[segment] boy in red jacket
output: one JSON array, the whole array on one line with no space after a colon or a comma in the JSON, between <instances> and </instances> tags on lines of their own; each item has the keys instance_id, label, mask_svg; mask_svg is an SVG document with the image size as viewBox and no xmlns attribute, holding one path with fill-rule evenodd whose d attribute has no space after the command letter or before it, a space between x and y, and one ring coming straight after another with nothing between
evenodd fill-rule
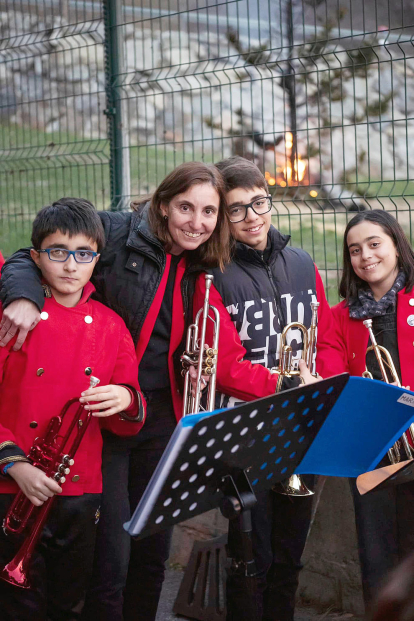
<instances>
[{"instance_id":1,"label":"boy in red jacket","mask_svg":"<svg viewBox=\"0 0 414 621\"><path fill-rule=\"evenodd\" d=\"M0 581L0 594L3 621L27 620L36 621L80 618L83 598L92 569L96 525L99 518L100 494L102 490L101 465L102 437L100 431L102 426L119 435L135 435L142 427L144 416L144 403L139 390L137 364L132 339L122 319L111 310L90 298L95 288L89 281L104 243L104 233L100 219L92 204L87 200L67 198L41 209L33 224L31 257L42 272L46 299L39 327L31 332L20 351L12 351L13 340L0 353L0 470L0 519L4 518L15 494L20 489L36 508L56 494L50 514L30 565L30 581L33 588L28 590ZM43 437L50 419L59 414L66 402L78 396L86 409L92 411L92 417L65 482L58 483L32 464L26 456L37 437ZM0 532L0 558L2 567L12 559L23 541ZM91 374L100 379L100 386L89 388ZM69 410L60 433L65 431L73 410Z\"/></svg>"}]
</instances>

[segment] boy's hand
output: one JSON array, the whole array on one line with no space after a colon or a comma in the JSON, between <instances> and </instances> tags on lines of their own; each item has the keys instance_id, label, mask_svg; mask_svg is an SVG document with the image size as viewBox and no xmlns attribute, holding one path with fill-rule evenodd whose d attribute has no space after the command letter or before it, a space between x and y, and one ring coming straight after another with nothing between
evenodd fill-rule
<instances>
[{"instance_id":1,"label":"boy's hand","mask_svg":"<svg viewBox=\"0 0 414 621\"><path fill-rule=\"evenodd\" d=\"M397 381L393 381L395 382L391 382L390 385L392 385L398 387L399 385ZM408 385L406 386L401 386L399 387L403 388L407 390L410 390L410 386Z\"/></svg>"},{"instance_id":2,"label":"boy's hand","mask_svg":"<svg viewBox=\"0 0 414 621\"><path fill-rule=\"evenodd\" d=\"M19 332L16 342L13 347L14 352L19 350L27 337L28 332L34 328L40 320L40 314L36 305L28 299L20 298L11 303L4 309L2 318L0 324L0 346L3 347L7 345L11 339Z\"/></svg>"},{"instance_id":3,"label":"boy's hand","mask_svg":"<svg viewBox=\"0 0 414 621\"><path fill-rule=\"evenodd\" d=\"M304 360L302 358L299 362L300 376L303 380L305 385L306 384L310 384L315 383L322 380L323 378L319 376L318 377L314 377L310 372Z\"/></svg>"},{"instance_id":4,"label":"boy's hand","mask_svg":"<svg viewBox=\"0 0 414 621\"><path fill-rule=\"evenodd\" d=\"M91 388L81 393L80 403L85 404L85 409L92 411L92 415L98 417L107 417L117 413L125 411L131 403L131 394L125 387L117 385L108 385ZM95 403L89 404L88 401L92 401Z\"/></svg>"},{"instance_id":5,"label":"boy's hand","mask_svg":"<svg viewBox=\"0 0 414 621\"><path fill-rule=\"evenodd\" d=\"M196 396L197 382L197 377L198 373L197 369L193 366L189 366L189 373L191 385L191 393L194 398ZM210 376L206 375L202 375L201 378L201 390L204 390L207 386L210 380Z\"/></svg>"},{"instance_id":6,"label":"boy's hand","mask_svg":"<svg viewBox=\"0 0 414 621\"><path fill-rule=\"evenodd\" d=\"M27 498L36 506L40 506L49 498L63 491L58 483L49 477L41 470L27 462L16 462L13 466L9 468L7 472L16 482Z\"/></svg>"}]
</instances>

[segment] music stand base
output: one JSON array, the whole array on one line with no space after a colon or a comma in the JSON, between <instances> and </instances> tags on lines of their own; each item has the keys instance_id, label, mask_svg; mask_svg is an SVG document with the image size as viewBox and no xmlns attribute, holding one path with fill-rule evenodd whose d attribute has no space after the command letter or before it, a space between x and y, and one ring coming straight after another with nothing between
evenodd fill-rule
<instances>
[{"instance_id":1,"label":"music stand base","mask_svg":"<svg viewBox=\"0 0 414 621\"><path fill-rule=\"evenodd\" d=\"M225 602L226 566L227 559L226 550L227 534L220 537L205 541L195 541L191 553L173 608L175 614L184 616L197 621L225 621L227 614Z\"/></svg>"}]
</instances>

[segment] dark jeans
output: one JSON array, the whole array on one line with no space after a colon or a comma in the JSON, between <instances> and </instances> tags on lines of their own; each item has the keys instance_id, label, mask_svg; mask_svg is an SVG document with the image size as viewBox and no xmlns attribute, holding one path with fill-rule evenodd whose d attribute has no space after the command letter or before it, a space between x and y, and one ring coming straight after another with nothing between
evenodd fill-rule
<instances>
[{"instance_id":1,"label":"dark jeans","mask_svg":"<svg viewBox=\"0 0 414 621\"><path fill-rule=\"evenodd\" d=\"M254 588L256 601L254 607L258 612L258 618L264 621L293 621L294 617L295 598L301 566L301 558L305 544L310 523L312 506L312 497L294 497L281 495L271 491L257 494L257 503L252 511L252 534L253 550L257 572ZM250 588L246 588L246 581L243 576L234 575L230 573L226 583L227 621L250 621L248 616L252 606L249 600L252 596ZM236 523L229 522L229 548L238 550L240 538ZM302 478L311 489L314 484L314 477L308 475Z\"/></svg>"},{"instance_id":2,"label":"dark jeans","mask_svg":"<svg viewBox=\"0 0 414 621\"><path fill-rule=\"evenodd\" d=\"M93 579L88 593L83 615L84 621L95 619L102 621L150 621L155 618L165 572L165 562L168 557L172 530L166 530L140 540L132 540L123 528L123 524L130 519L150 479L176 425L169 389L153 395L147 395L147 419L141 432L133 438L120 438L104 432L103 463L103 492L101 516L97 537Z\"/></svg>"},{"instance_id":3,"label":"dark jeans","mask_svg":"<svg viewBox=\"0 0 414 621\"><path fill-rule=\"evenodd\" d=\"M377 593L388 572L397 566L408 554L414 550L414 530L413 526L414 506L414 481L373 492L365 496L361 496L356 489L355 479L349 479L354 501L355 515L364 598L366 606L370 603Z\"/></svg>"},{"instance_id":4,"label":"dark jeans","mask_svg":"<svg viewBox=\"0 0 414 621\"><path fill-rule=\"evenodd\" d=\"M33 590L23 589L0 581L0 617L2 621L72 621L80 619L86 587L91 575L93 563L94 546L100 500L100 494L85 494L81 496L56 497L41 537L31 561L29 575ZM1 567L12 559L22 543L22 538L6 537L1 529L0 534L0 551ZM0 497L0 519L3 519L11 503L13 495L3 493Z\"/></svg>"}]
</instances>

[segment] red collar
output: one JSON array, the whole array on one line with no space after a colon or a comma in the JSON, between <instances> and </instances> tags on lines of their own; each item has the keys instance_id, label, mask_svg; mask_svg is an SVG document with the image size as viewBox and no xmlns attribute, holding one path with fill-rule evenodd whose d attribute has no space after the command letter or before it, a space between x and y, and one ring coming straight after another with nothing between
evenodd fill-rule
<instances>
[{"instance_id":1,"label":"red collar","mask_svg":"<svg viewBox=\"0 0 414 621\"><path fill-rule=\"evenodd\" d=\"M76 303L76 308L77 308L88 302L92 294L94 293L95 289L94 285L89 281L88 281L84 287L82 293L81 297L77 304ZM55 300L52 293L52 298L54 302L60 306L63 306ZM48 284L43 280L42 283L44 284Z\"/></svg>"}]
</instances>

